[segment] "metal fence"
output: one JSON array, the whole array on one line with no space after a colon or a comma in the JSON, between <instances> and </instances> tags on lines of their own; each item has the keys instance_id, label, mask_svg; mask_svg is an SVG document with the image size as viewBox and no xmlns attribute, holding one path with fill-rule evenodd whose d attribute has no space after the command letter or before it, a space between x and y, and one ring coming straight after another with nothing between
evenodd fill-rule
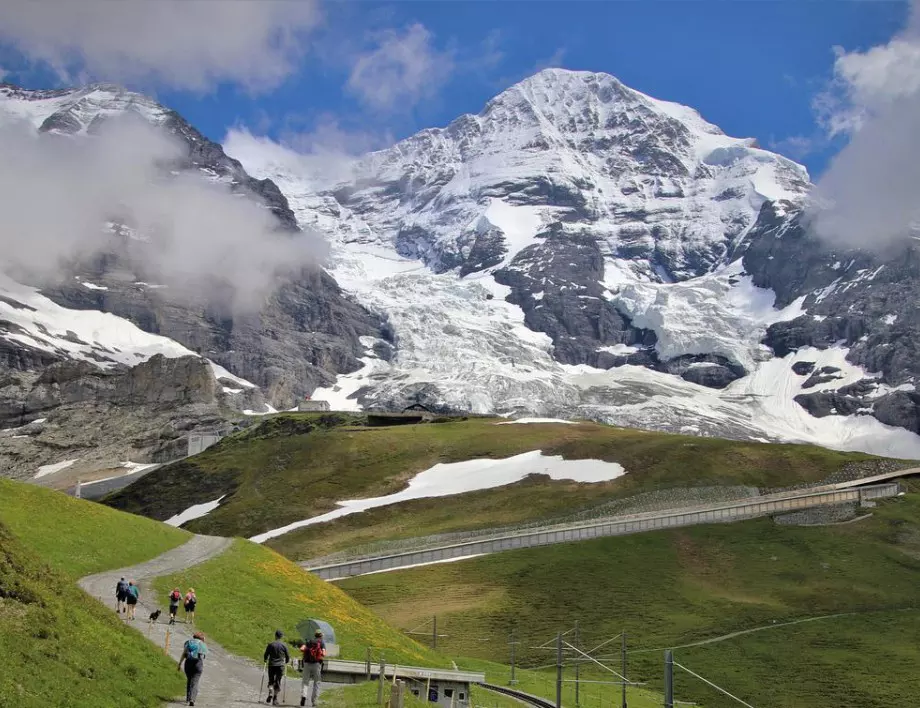
<instances>
[{"instance_id":1,"label":"metal fence","mask_svg":"<svg viewBox=\"0 0 920 708\"><path fill-rule=\"evenodd\" d=\"M301 564L306 569L324 579L334 579L509 550L577 541L708 523L725 523L814 507L872 500L896 496L901 486L895 482L858 488L842 489L828 489L803 493L783 493L761 496L745 501L679 509L668 512L652 512L626 515L587 523L546 526L540 529L513 533L467 542L323 565L307 562Z\"/></svg>"}]
</instances>

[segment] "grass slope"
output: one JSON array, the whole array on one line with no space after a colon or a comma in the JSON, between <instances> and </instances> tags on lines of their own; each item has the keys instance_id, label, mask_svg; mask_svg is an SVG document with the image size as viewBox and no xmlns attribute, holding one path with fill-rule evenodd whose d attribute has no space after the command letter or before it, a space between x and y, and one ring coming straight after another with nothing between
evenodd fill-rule
<instances>
[{"instance_id":1,"label":"grass slope","mask_svg":"<svg viewBox=\"0 0 920 708\"><path fill-rule=\"evenodd\" d=\"M585 644L598 643L627 629L631 648L651 650L629 655L632 669L660 690L663 649L754 627L770 628L713 644L676 650L677 660L753 703L781 708L878 707L893 705L891 696L920 695L920 675L902 669L915 663L920 643L920 612L902 609L920 606L920 495L913 494L878 506L871 518L853 524L810 528L777 526L770 518L730 525L704 526L497 554L459 562L343 580L340 586L398 626L412 627L438 613L439 629L450 636L438 643L445 653L507 661L509 633L514 627L522 643L518 654L531 665L551 663L545 653L531 649L580 620ZM680 676L679 698L718 707L733 704L696 680ZM858 614L777 628L772 623L838 613Z\"/></svg>"},{"instance_id":2,"label":"grass slope","mask_svg":"<svg viewBox=\"0 0 920 708\"><path fill-rule=\"evenodd\" d=\"M282 628L290 639L297 638L296 625L304 619L315 618L326 620L334 627L343 658L364 660L367 646L383 650L388 661L416 665L446 666L446 659L418 644L385 623L382 619L337 588L308 573L270 549L239 539L228 551L214 559L181 573L159 579L156 584L157 595L165 599L170 589L194 587L199 600L196 625L231 652L261 661L264 649L276 628Z\"/></svg>"},{"instance_id":3,"label":"grass slope","mask_svg":"<svg viewBox=\"0 0 920 708\"><path fill-rule=\"evenodd\" d=\"M218 509L188 526L198 532L248 536L329 511L339 500L389 494L400 490L412 476L440 462L453 462L479 457L501 458L536 449L570 459L594 458L623 464L629 474L608 483L583 485L537 477L501 489L431 500L420 500L389 508L382 508L280 537L269 544L293 559L306 559L375 541L536 520L580 510L614 498L667 487L722 485L784 486L821 480L847 463L874 459L864 455L798 445L773 445L664 434L593 424L496 425L496 419L480 418L433 424L370 428L360 426L361 418L332 415L286 414L270 418L251 431L227 439L194 458L159 469L105 500L115 507L163 519L191 505L228 495Z\"/></svg>"},{"instance_id":4,"label":"grass slope","mask_svg":"<svg viewBox=\"0 0 920 708\"><path fill-rule=\"evenodd\" d=\"M4 665L0 674L0 705L23 708L46 708L57 706L72 708L114 708L159 706L184 690L184 682L176 672L174 662L138 634L125 627L111 611L91 600L73 584L69 576L46 565L0 522L0 656ZM2 492L8 492L9 485L3 484Z\"/></svg>"},{"instance_id":5,"label":"grass slope","mask_svg":"<svg viewBox=\"0 0 920 708\"><path fill-rule=\"evenodd\" d=\"M0 479L0 520L29 549L45 562L74 579L97 572L131 565L148 560L185 542L190 536L188 532L170 527L143 517L127 514L84 500L79 500L42 487Z\"/></svg>"}]
</instances>

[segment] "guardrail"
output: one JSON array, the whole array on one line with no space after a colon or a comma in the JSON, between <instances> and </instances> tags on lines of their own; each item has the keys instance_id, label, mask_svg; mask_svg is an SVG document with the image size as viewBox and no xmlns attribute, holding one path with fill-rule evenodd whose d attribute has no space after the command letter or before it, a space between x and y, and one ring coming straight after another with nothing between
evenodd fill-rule
<instances>
[{"instance_id":1,"label":"guardrail","mask_svg":"<svg viewBox=\"0 0 920 708\"><path fill-rule=\"evenodd\" d=\"M821 490L798 493L781 493L756 497L746 501L710 505L702 507L687 507L664 512L648 512L596 520L587 523L569 524L507 534L478 540L361 559L313 567L308 560L299 565L321 578L329 580L451 560L509 550L577 541L708 523L726 523L815 507L865 501L896 496L901 488L897 482L864 487L836 488L835 484Z\"/></svg>"}]
</instances>

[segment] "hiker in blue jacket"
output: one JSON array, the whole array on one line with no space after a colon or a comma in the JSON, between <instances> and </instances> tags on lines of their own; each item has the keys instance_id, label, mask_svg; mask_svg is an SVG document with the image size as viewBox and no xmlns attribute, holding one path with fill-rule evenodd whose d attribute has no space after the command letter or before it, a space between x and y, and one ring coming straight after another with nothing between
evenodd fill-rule
<instances>
[{"instance_id":1,"label":"hiker in blue jacket","mask_svg":"<svg viewBox=\"0 0 920 708\"><path fill-rule=\"evenodd\" d=\"M181 670L184 661L187 681L186 699L189 706L194 706L197 696L205 658L208 650L204 640L204 634L199 631L194 633L192 638L186 641L183 647L183 651L177 666L177 670Z\"/></svg>"}]
</instances>

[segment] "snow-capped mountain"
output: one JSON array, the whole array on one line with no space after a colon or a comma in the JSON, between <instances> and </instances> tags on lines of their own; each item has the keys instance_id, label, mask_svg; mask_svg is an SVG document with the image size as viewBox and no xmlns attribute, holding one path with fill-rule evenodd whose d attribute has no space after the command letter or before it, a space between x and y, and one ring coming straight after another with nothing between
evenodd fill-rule
<instances>
[{"instance_id":1,"label":"snow-capped mountain","mask_svg":"<svg viewBox=\"0 0 920 708\"><path fill-rule=\"evenodd\" d=\"M306 392L344 409L380 406L398 409L415 401L442 410L591 418L628 426L756 439L801 441L920 458L920 429L914 373L920 359L910 341L916 316L907 312L920 279L913 252L884 265L877 255L828 253L801 224L801 209L811 188L804 168L747 140L729 137L690 108L645 96L606 74L546 70L498 95L478 115L461 116L445 128L425 130L385 150L365 155L330 179L255 143L214 145L176 114L151 99L107 85L50 93L0 86L0 120L27 120L38 131L90 139L107 118L131 112L181 138L188 153L179 169L196 171L268 206L294 238L299 229L320 231L332 247L326 266L283 284L256 317L232 318L204 303L184 301L145 278L142 267L117 253L88 261L56 285L0 293L0 349L8 370L36 372L71 358L125 365L159 350L169 357L190 350L222 366L225 395L254 397L246 382L262 387L270 404L287 407ZM133 322L143 333L111 339L109 328L69 330L54 307L101 311Z\"/></svg>"},{"instance_id":2,"label":"snow-capped mountain","mask_svg":"<svg viewBox=\"0 0 920 708\"><path fill-rule=\"evenodd\" d=\"M130 228L120 224L108 224L113 236L109 251L73 265L73 272L55 284L42 283L42 293L60 306L81 310L100 310L125 318L145 331L177 341L183 349L202 354L266 389L267 396L276 404L288 407L317 385L331 381L337 373L353 370L360 365L354 355L361 353L360 335L380 335L380 323L342 294L333 279L320 268L305 269L295 281L282 283L256 316L235 316L223 307L221 292L211 299L189 299L188 293L174 293L146 274L144 261L130 247L136 239ZM191 172L265 205L277 217L278 227L298 238L299 228L284 196L270 179L253 179L239 163L174 112L147 97L109 84L96 84L76 90L35 91L0 84L0 124L23 120L39 132L90 140L111 119L133 115L179 139L186 153L168 168L174 173Z\"/></svg>"},{"instance_id":3,"label":"snow-capped mountain","mask_svg":"<svg viewBox=\"0 0 920 708\"><path fill-rule=\"evenodd\" d=\"M757 147L753 140L728 137L690 108L648 97L603 74L548 69L506 90L476 115L462 116L443 129L427 130L355 162L348 178L323 182L290 162L243 144L232 146L251 173L277 182L300 223L325 233L334 246L329 269L343 288L390 323L393 347L365 338L364 368L315 393L342 405L400 406L415 400L446 409L598 418L613 423L707 434L816 442L832 446L914 456L920 453L919 427L888 418L885 426L873 417L876 403L868 399L852 415L816 415L810 397L848 386L869 390L880 400L897 388L850 359L848 343L826 338L774 351L767 336L801 320L817 297L805 283L783 288L778 302L769 275L783 264L759 253L770 230L795 221L810 187L803 167ZM834 372L817 379L800 371Z\"/></svg>"},{"instance_id":4,"label":"snow-capped mountain","mask_svg":"<svg viewBox=\"0 0 920 708\"><path fill-rule=\"evenodd\" d=\"M127 223L99 223L99 232L108 234L102 248L52 271L55 277L15 281L0 253L0 432L14 428L13 434L0 434L0 470L22 475L63 455L77 456L89 466L154 456L183 432L219 426L232 411L264 412L290 406L317 386L333 382L337 374L360 368L361 336L381 337L382 322L342 293L332 277L318 266L304 266L295 277L279 282L257 310L240 315L225 305L227 288L220 282L191 294L159 282L145 260L148 239ZM147 97L105 83L62 91L34 91L0 84L0 130L22 131L25 124L48 147L91 144L111 120L132 116L176 138L177 150L162 167L162 180L188 176L219 192L252 200L271 212L283 239L303 237L284 196L271 180L252 178L240 164L174 112ZM57 209L52 197L42 208ZM215 199L212 205L236 201ZM4 170L18 169L7 161ZM135 146L125 145L126 156Z\"/></svg>"}]
</instances>

